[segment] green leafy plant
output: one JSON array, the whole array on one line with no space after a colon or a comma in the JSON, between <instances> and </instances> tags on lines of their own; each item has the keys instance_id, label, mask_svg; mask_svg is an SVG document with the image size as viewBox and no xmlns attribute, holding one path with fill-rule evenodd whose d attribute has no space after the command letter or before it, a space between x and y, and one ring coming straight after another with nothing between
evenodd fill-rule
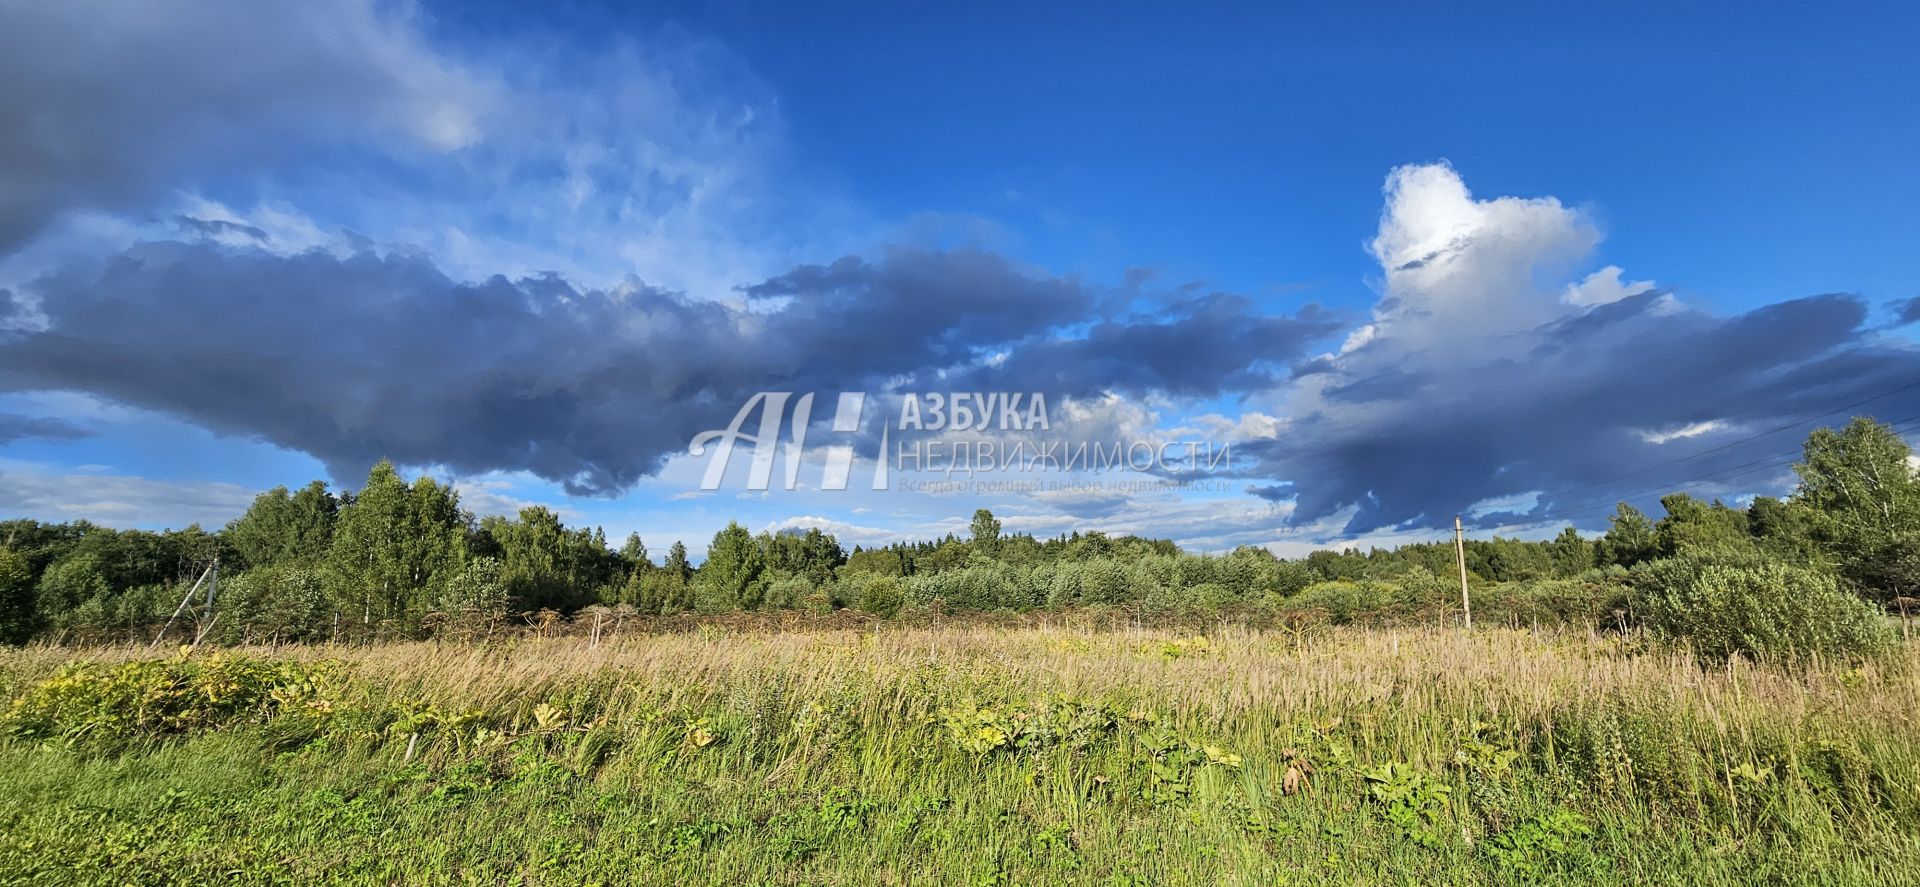
<instances>
[{"instance_id":1,"label":"green leafy plant","mask_svg":"<svg viewBox=\"0 0 1920 887\"><path fill-rule=\"evenodd\" d=\"M1530 883L1552 874L1569 874L1604 866L1605 860L1592 852L1589 845L1593 830L1580 814L1564 809L1555 809L1490 837L1482 846L1483 851L1499 869Z\"/></svg>"},{"instance_id":2,"label":"green leafy plant","mask_svg":"<svg viewBox=\"0 0 1920 887\"><path fill-rule=\"evenodd\" d=\"M309 666L293 661L268 661L217 653L203 658L180 656L107 665L89 662L66 667L54 676L28 687L0 717L0 730L13 735L36 738L62 737L71 741L92 737L112 740L186 733L243 720L261 720L282 709L326 713L334 704L326 694L334 667L324 664Z\"/></svg>"},{"instance_id":3,"label":"green leafy plant","mask_svg":"<svg viewBox=\"0 0 1920 887\"><path fill-rule=\"evenodd\" d=\"M1423 847L1436 848L1441 845L1441 828L1452 794L1452 787L1424 772L1404 763L1390 762L1362 773L1368 797L1376 806L1377 811L1411 840Z\"/></svg>"},{"instance_id":4,"label":"green leafy plant","mask_svg":"<svg viewBox=\"0 0 1920 887\"><path fill-rule=\"evenodd\" d=\"M1083 750L1116 732L1124 717L1111 707L1100 703L1067 697L1043 697L1031 701L1000 706L982 705L969 701L941 707L935 717L936 723L958 749L974 754L984 754L1000 750L1014 751L1058 747Z\"/></svg>"},{"instance_id":5,"label":"green leafy plant","mask_svg":"<svg viewBox=\"0 0 1920 887\"><path fill-rule=\"evenodd\" d=\"M1185 738L1166 726L1154 725L1139 736L1138 747L1145 761L1148 779L1141 796L1155 804L1166 804L1184 800L1192 794L1195 774L1209 766L1238 770L1243 764L1242 757L1222 747Z\"/></svg>"},{"instance_id":6,"label":"green leafy plant","mask_svg":"<svg viewBox=\"0 0 1920 887\"><path fill-rule=\"evenodd\" d=\"M1774 563L1739 566L1678 558L1646 565L1635 582L1643 590L1637 606L1655 637L1685 646L1704 659L1722 661L1736 655L1800 664L1816 658L1861 659L1882 657L1891 647L1893 636L1883 617L1870 605L1840 587L1830 574Z\"/></svg>"}]
</instances>

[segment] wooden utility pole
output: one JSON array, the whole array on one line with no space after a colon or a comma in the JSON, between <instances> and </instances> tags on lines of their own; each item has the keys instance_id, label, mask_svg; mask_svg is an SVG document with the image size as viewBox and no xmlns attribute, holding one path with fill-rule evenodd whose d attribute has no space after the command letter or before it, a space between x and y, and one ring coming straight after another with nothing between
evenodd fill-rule
<instances>
[{"instance_id":1,"label":"wooden utility pole","mask_svg":"<svg viewBox=\"0 0 1920 887\"><path fill-rule=\"evenodd\" d=\"M1472 622L1470 600L1468 588L1467 571L1464 556L1464 540L1462 523L1460 517L1456 514L1455 530L1456 556L1459 574L1465 627L1471 629Z\"/></svg>"}]
</instances>

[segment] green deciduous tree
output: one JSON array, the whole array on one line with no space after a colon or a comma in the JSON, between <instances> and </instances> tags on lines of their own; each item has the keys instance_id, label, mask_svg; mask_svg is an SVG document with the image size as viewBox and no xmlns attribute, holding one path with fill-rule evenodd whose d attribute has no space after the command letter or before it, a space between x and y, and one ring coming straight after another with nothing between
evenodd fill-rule
<instances>
[{"instance_id":1,"label":"green deciduous tree","mask_svg":"<svg viewBox=\"0 0 1920 887\"><path fill-rule=\"evenodd\" d=\"M815 527L800 533L789 532L761 537L762 548L767 552L767 566L775 575L804 577L813 586L824 586L831 582L836 570L848 559L835 537Z\"/></svg>"},{"instance_id":2,"label":"green deciduous tree","mask_svg":"<svg viewBox=\"0 0 1920 887\"><path fill-rule=\"evenodd\" d=\"M978 510L973 514L970 526L971 540L976 550L989 554L996 553L1002 526L1000 521L996 519L990 510L983 508Z\"/></svg>"},{"instance_id":3,"label":"green deciduous tree","mask_svg":"<svg viewBox=\"0 0 1920 887\"><path fill-rule=\"evenodd\" d=\"M690 582L694 571L689 559L685 543L676 540L670 547L668 555L662 566L663 570L675 576L683 583Z\"/></svg>"},{"instance_id":4,"label":"green deciduous tree","mask_svg":"<svg viewBox=\"0 0 1920 887\"><path fill-rule=\"evenodd\" d=\"M707 558L697 573L695 605L702 612L721 612L733 609L756 609L762 601L767 580L765 551L751 533L736 523L730 522L727 527L716 534L708 549Z\"/></svg>"},{"instance_id":5,"label":"green deciduous tree","mask_svg":"<svg viewBox=\"0 0 1920 887\"><path fill-rule=\"evenodd\" d=\"M410 486L400 478L391 463L383 460L374 467L364 488L340 511L328 562L341 578L342 607L368 630L379 622L390 622L403 631L415 629L440 586L462 566L469 520L459 509L456 492L424 476Z\"/></svg>"},{"instance_id":6,"label":"green deciduous tree","mask_svg":"<svg viewBox=\"0 0 1920 887\"><path fill-rule=\"evenodd\" d=\"M557 514L542 505L521 509L517 521L493 516L482 522L481 529L490 538L500 560L516 606L528 610L546 608L564 610L576 608L592 601L597 588L616 579L616 557L606 549L604 537L594 530L566 528Z\"/></svg>"},{"instance_id":7,"label":"green deciduous tree","mask_svg":"<svg viewBox=\"0 0 1920 887\"><path fill-rule=\"evenodd\" d=\"M312 564L324 560L329 552L340 503L323 481L315 481L292 494L284 487L277 487L258 496L245 514L228 525L222 534L242 560L235 568L292 563Z\"/></svg>"},{"instance_id":8,"label":"green deciduous tree","mask_svg":"<svg viewBox=\"0 0 1920 887\"><path fill-rule=\"evenodd\" d=\"M1820 550L1814 538L1812 509L1800 500L1761 496L1754 499L1747 510L1749 530L1756 546L1769 556L1795 565L1804 566L1820 563Z\"/></svg>"},{"instance_id":9,"label":"green deciduous tree","mask_svg":"<svg viewBox=\"0 0 1920 887\"><path fill-rule=\"evenodd\" d=\"M1801 481L1794 500L1806 506L1812 536L1826 562L1855 590L1881 600L1915 595L1920 586L1920 482L1910 464L1911 449L1889 426L1858 417L1842 430L1818 429L1811 434L1804 447L1804 460L1795 466Z\"/></svg>"},{"instance_id":10,"label":"green deciduous tree","mask_svg":"<svg viewBox=\"0 0 1920 887\"><path fill-rule=\"evenodd\" d=\"M0 644L22 644L28 640L36 626L34 586L34 577L31 563L25 555L9 547L0 547Z\"/></svg>"},{"instance_id":11,"label":"green deciduous tree","mask_svg":"<svg viewBox=\"0 0 1920 887\"><path fill-rule=\"evenodd\" d=\"M1564 578L1575 577L1596 566L1596 545L1579 534L1573 527L1568 526L1547 546L1555 577Z\"/></svg>"},{"instance_id":12,"label":"green deciduous tree","mask_svg":"<svg viewBox=\"0 0 1920 887\"><path fill-rule=\"evenodd\" d=\"M1659 542L1654 523L1644 513L1623 501L1617 505L1616 512L1610 519L1610 527L1598 542L1598 558L1602 564L1629 566L1659 556Z\"/></svg>"},{"instance_id":13,"label":"green deciduous tree","mask_svg":"<svg viewBox=\"0 0 1920 887\"><path fill-rule=\"evenodd\" d=\"M628 571L648 569L654 567L649 558L648 551L641 537L636 533L630 533L619 551L620 557Z\"/></svg>"},{"instance_id":14,"label":"green deciduous tree","mask_svg":"<svg viewBox=\"0 0 1920 887\"><path fill-rule=\"evenodd\" d=\"M1705 550L1749 548L1752 543L1746 511L1729 508L1717 501L1709 503L1698 500L1683 492L1675 492L1662 497L1661 502L1666 513L1654 528L1660 556L1672 557Z\"/></svg>"},{"instance_id":15,"label":"green deciduous tree","mask_svg":"<svg viewBox=\"0 0 1920 887\"><path fill-rule=\"evenodd\" d=\"M905 550L895 547L863 549L858 548L850 555L842 573L851 574L869 574L879 576L904 577L909 571L907 555Z\"/></svg>"}]
</instances>

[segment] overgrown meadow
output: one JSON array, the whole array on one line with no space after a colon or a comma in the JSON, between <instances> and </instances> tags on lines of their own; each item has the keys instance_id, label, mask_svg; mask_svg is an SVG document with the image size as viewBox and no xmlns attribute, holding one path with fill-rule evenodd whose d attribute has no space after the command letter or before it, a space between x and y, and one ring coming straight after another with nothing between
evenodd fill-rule
<instances>
[{"instance_id":1,"label":"overgrown meadow","mask_svg":"<svg viewBox=\"0 0 1920 887\"><path fill-rule=\"evenodd\" d=\"M679 543L656 565L636 535L618 550L542 508L475 521L449 488L378 466L358 493L271 490L224 530L158 534L24 520L0 522L0 641L25 643L0 655L0 883L15 884L1649 884L1920 884L1920 647L1905 638L1920 582L1920 473L1893 428L1864 420L1810 435L1795 495L1737 508L1673 493L1657 522L1623 503L1604 535L1320 552L1292 561L1254 547L1211 556L1139 537L1006 535L990 510L976 511L967 536L846 551L832 535L720 530L697 569ZM1476 619L1468 623L1453 571L1464 571Z\"/></svg>"},{"instance_id":2,"label":"overgrown meadow","mask_svg":"<svg viewBox=\"0 0 1920 887\"><path fill-rule=\"evenodd\" d=\"M1711 665L1621 636L1570 630L1342 628L1304 635L1217 625L1203 633L1090 628L1066 620L1021 628L968 624L737 631L717 626L669 634L181 652L31 647L0 654L0 884L240 883L717 884L1920 883L1920 647L1863 662L1757 666L1740 657Z\"/></svg>"}]
</instances>

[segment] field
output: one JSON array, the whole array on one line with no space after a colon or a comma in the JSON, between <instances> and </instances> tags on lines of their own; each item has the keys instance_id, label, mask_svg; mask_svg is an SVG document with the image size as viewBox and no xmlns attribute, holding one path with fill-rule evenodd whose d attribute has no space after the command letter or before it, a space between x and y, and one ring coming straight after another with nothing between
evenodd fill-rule
<instances>
[{"instance_id":1,"label":"field","mask_svg":"<svg viewBox=\"0 0 1920 887\"><path fill-rule=\"evenodd\" d=\"M33 647L0 653L0 696L9 700L0 741L0 883L955 884L1920 883L1920 646L1909 646L1886 667L1817 667L1792 673L1744 663L1711 668L1610 635L1500 629L1339 629L1308 637L1217 627L1203 636L1141 629L882 625L867 628L697 631L620 637L244 649L194 655Z\"/></svg>"}]
</instances>

